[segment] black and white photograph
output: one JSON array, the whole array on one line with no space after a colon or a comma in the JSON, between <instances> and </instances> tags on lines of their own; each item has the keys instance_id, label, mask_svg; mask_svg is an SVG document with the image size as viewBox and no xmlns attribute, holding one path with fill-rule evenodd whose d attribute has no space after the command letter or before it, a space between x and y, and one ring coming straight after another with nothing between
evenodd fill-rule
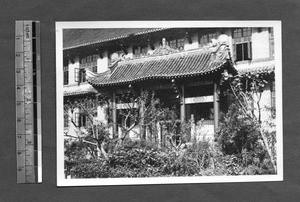
<instances>
[{"instance_id":1,"label":"black and white photograph","mask_svg":"<svg viewBox=\"0 0 300 202\"><path fill-rule=\"evenodd\" d=\"M56 22L56 45L57 167L57 186L121 185L146 184L239 182L264 181L283 181L282 128L282 75L281 52L281 21L275 21L89 21L80 22Z\"/></svg>"}]
</instances>

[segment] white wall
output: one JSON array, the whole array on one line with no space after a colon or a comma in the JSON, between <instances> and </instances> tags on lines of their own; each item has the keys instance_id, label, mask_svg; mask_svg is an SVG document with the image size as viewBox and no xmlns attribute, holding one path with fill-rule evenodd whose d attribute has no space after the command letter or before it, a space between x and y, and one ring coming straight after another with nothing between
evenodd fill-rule
<instances>
[{"instance_id":1,"label":"white wall","mask_svg":"<svg viewBox=\"0 0 300 202\"><path fill-rule=\"evenodd\" d=\"M101 123L107 124L106 114L105 109L106 107L105 106L101 107L102 106L97 106L97 120L103 122Z\"/></svg>"},{"instance_id":2,"label":"white wall","mask_svg":"<svg viewBox=\"0 0 300 202\"><path fill-rule=\"evenodd\" d=\"M262 122L265 121L270 118L271 112L268 108L272 107L271 106L271 94L270 87L271 83L268 83L264 89L260 102L261 114L261 118ZM255 103L256 113L257 118L258 116L257 105ZM258 99L257 97L256 100Z\"/></svg>"},{"instance_id":3,"label":"white wall","mask_svg":"<svg viewBox=\"0 0 300 202\"><path fill-rule=\"evenodd\" d=\"M131 46L127 48L127 56L126 54L125 58L132 59L133 57L133 53L132 46Z\"/></svg>"},{"instance_id":4,"label":"white wall","mask_svg":"<svg viewBox=\"0 0 300 202\"><path fill-rule=\"evenodd\" d=\"M196 33L191 36L192 42L191 44L190 44L188 39L186 37L185 40L184 50L188 50L197 49L199 47L198 40L198 34Z\"/></svg>"},{"instance_id":5,"label":"white wall","mask_svg":"<svg viewBox=\"0 0 300 202\"><path fill-rule=\"evenodd\" d=\"M71 61L69 61L69 66L68 64L69 72L69 81L68 85L77 84L79 83L77 82L75 82L75 68L79 68L79 57L77 57L74 59L74 63L71 63Z\"/></svg>"},{"instance_id":6,"label":"white wall","mask_svg":"<svg viewBox=\"0 0 300 202\"><path fill-rule=\"evenodd\" d=\"M255 29L252 29L252 58L253 60L258 59L268 58L270 56L269 49L269 35L268 28L262 28L260 33L257 28L253 28Z\"/></svg>"},{"instance_id":7,"label":"white wall","mask_svg":"<svg viewBox=\"0 0 300 202\"><path fill-rule=\"evenodd\" d=\"M105 72L108 68L108 55L107 51L106 51L102 53L102 57L103 57L101 60L100 56L97 60L97 73L101 73Z\"/></svg>"}]
</instances>

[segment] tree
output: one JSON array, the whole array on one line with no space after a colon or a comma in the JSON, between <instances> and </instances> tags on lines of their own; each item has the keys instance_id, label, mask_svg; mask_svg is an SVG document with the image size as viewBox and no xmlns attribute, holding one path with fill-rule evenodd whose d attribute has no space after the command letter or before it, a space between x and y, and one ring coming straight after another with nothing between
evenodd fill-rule
<instances>
[{"instance_id":1,"label":"tree","mask_svg":"<svg viewBox=\"0 0 300 202\"><path fill-rule=\"evenodd\" d=\"M120 127L122 134L119 138L119 142L118 146L120 146L125 139L128 138L129 133L136 127L140 125L140 131L139 138L145 141L146 137L146 133L144 129L149 128L151 138L154 131L153 128L158 120L158 112L160 109L160 104L159 99L155 98L155 92L143 91L137 93L133 88L129 88L128 90L123 92L116 97L119 103L122 107L118 112L119 119L121 121L114 123L112 118L108 117L109 121ZM112 108L110 108L110 112L112 112Z\"/></svg>"},{"instance_id":2,"label":"tree","mask_svg":"<svg viewBox=\"0 0 300 202\"><path fill-rule=\"evenodd\" d=\"M69 135L69 131L65 131L65 136L74 139L73 144L80 144L79 148L84 149L94 158L99 158L101 154L104 158L108 158L106 152L104 148L105 140L107 139L108 133L105 127L102 123L97 122L93 121L97 111L97 106L100 104L104 104L94 95L88 95L90 96L65 97L64 102L64 112L69 122L73 126L75 130L76 136ZM74 113L76 114L74 117Z\"/></svg>"},{"instance_id":3,"label":"tree","mask_svg":"<svg viewBox=\"0 0 300 202\"><path fill-rule=\"evenodd\" d=\"M234 114L228 114L224 117L223 124L225 124L224 129L225 131L228 130L228 124L234 124L230 127L236 127L236 129L231 131L227 131L227 134L235 134L235 132L239 131L243 128L244 131L243 134L250 134L250 136L246 137L241 136L239 140L243 139L248 141L253 140L257 142L256 136L262 140L263 145L269 156L271 160L274 170L276 171L276 159L274 148L270 148L270 144L268 138L263 130L261 116L262 107L261 106L261 100L262 94L267 83L265 75L257 73L249 73L242 75L238 75L231 77L225 72L221 81L222 89L229 89L224 91L224 92L234 104L229 112ZM234 142L234 139L229 137L229 141ZM271 146L275 147L275 144L271 144ZM241 124L240 120L245 121ZM236 123L240 124L237 126L233 126L237 124Z\"/></svg>"}]
</instances>

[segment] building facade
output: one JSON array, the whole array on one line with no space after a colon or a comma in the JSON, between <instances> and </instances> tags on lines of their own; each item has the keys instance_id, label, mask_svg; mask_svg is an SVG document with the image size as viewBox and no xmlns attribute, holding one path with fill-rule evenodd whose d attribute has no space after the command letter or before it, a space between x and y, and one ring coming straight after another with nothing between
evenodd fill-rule
<instances>
[{"instance_id":1,"label":"building facade","mask_svg":"<svg viewBox=\"0 0 300 202\"><path fill-rule=\"evenodd\" d=\"M123 136L119 126L127 124L125 119L121 117L122 110L135 106L134 101L125 102L119 98L129 89L133 89L137 94L147 91L154 91L163 106L175 109L181 122L187 122L192 124L191 130L193 134L206 134L211 137L217 130L220 112L226 112L229 104L227 98L222 95L220 85L221 77L225 75L245 75L252 73L264 75L268 82L264 88L261 98L262 120L266 119L272 115L269 108L275 108L275 83L274 39L273 28L246 28L165 28L147 29L143 28L129 29L104 29L64 30L63 54L64 58L64 101L66 106L80 98L83 102L86 98L100 95L104 95L109 98L109 102L105 104L88 103L94 110L90 111L93 117L93 121L83 112L78 109L65 109L65 134L74 136L80 129L80 133L86 133L85 129L88 123L102 122L106 124L110 123L110 132L112 136ZM138 125L130 131L130 137L134 138L142 132L147 138L147 129ZM196 126L201 121L201 128Z\"/></svg>"}]
</instances>

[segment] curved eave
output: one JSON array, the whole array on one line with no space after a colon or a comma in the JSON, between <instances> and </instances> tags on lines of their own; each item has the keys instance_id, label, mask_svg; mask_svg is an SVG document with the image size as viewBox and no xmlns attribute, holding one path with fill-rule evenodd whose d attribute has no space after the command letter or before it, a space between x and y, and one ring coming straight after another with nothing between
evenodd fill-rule
<instances>
[{"instance_id":1,"label":"curved eave","mask_svg":"<svg viewBox=\"0 0 300 202\"><path fill-rule=\"evenodd\" d=\"M239 70L238 69L238 74L242 75L251 74L271 74L275 72L275 65L273 64L269 65L266 65L260 66L253 68L254 67L250 68L251 67L243 69Z\"/></svg>"},{"instance_id":2,"label":"curved eave","mask_svg":"<svg viewBox=\"0 0 300 202\"><path fill-rule=\"evenodd\" d=\"M80 91L76 92L72 92L68 93L69 92L64 93L64 96L73 96L84 95L91 94L95 94L98 92L94 91Z\"/></svg>"},{"instance_id":3,"label":"curved eave","mask_svg":"<svg viewBox=\"0 0 300 202\"><path fill-rule=\"evenodd\" d=\"M168 75L152 75L154 76L148 75L141 77L128 80L122 80L115 82L93 83L93 78L89 79L88 78L88 83L94 86L98 87L113 86L117 86L139 82L147 80L156 79L169 79L188 78L192 77L203 76L207 75L212 74L223 69L227 63L227 61L224 61L223 64L220 65L211 70L207 71L195 72L178 74Z\"/></svg>"},{"instance_id":4,"label":"curved eave","mask_svg":"<svg viewBox=\"0 0 300 202\"><path fill-rule=\"evenodd\" d=\"M130 35L121 35L121 36L110 38L102 40L100 40L92 42L85 43L81 44L68 47L64 48L63 47L63 51L77 48L86 46L98 44L107 42L120 39L126 38ZM169 28L155 28L157 29L149 30L147 31L134 33L133 36L138 36L144 34L151 33L167 29L171 29Z\"/></svg>"}]
</instances>

